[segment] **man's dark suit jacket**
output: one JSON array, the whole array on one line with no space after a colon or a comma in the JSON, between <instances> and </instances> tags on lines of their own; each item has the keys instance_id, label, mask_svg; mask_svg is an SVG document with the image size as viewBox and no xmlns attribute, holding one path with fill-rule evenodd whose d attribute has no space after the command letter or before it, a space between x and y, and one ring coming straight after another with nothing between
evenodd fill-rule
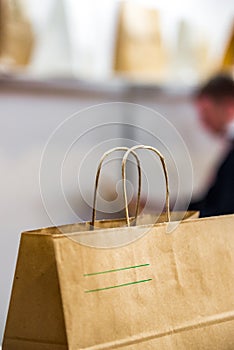
<instances>
[{"instance_id":1,"label":"man's dark suit jacket","mask_svg":"<svg viewBox=\"0 0 234 350\"><path fill-rule=\"evenodd\" d=\"M230 149L225 159L218 170L216 178L214 183L205 196L201 201L195 202L190 204L189 210L199 210L201 217L221 215L230 214L234 213L234 138L231 143Z\"/></svg>"}]
</instances>

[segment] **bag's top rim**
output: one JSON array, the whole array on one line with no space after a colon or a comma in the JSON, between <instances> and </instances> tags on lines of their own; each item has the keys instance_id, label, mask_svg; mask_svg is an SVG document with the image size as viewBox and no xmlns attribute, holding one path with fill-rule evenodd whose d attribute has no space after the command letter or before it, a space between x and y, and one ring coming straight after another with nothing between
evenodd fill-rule
<instances>
[{"instance_id":1,"label":"bag's top rim","mask_svg":"<svg viewBox=\"0 0 234 350\"><path fill-rule=\"evenodd\" d=\"M74 230L73 232L65 232L67 233L61 232L63 228L75 227L77 225L83 224L84 227L89 226L90 222L85 222L81 223L75 224L62 225L57 227L55 226L22 232L22 235L38 235L49 236L55 238L69 237L69 236L81 234L92 234L105 232L107 229L112 231L115 230L135 230L139 228L152 227L156 226L159 227L163 226L167 227L168 222L163 222L152 224L146 224L134 226L126 227L128 226L123 226L108 228L99 228L93 231L89 230L79 231ZM226 218L234 218L234 214L230 214L226 215L214 216L209 217L199 218L194 218L182 220L179 224L185 225L186 224L204 221L218 220ZM99 222L106 223L114 220L100 220ZM115 221L123 221L123 219L115 219ZM197 214L198 213L194 211L189 213ZM56 231L54 233L50 232L52 230ZM174 221L175 223L180 221Z\"/></svg>"},{"instance_id":2,"label":"bag's top rim","mask_svg":"<svg viewBox=\"0 0 234 350\"><path fill-rule=\"evenodd\" d=\"M83 221L79 222L54 226L48 226L34 229L21 232L24 233L38 233L44 231L43 235L44 233L45 235L45 229L46 231L59 230L63 231L62 230L66 229L68 230L73 227L74 228L82 225L85 227L90 227L91 221ZM124 224L120 226L114 227L107 227L104 229L121 228L127 227L125 218L116 218L114 219L106 219L96 220L97 225L98 224L102 224L102 225L111 223L112 222L118 223L123 222ZM171 213L175 215L180 215L180 220L183 220L191 218L195 216L195 215L199 215L199 211L175 211ZM160 213L156 212L153 213L148 213L142 214L137 218L143 218L155 216L156 217L163 216L167 217L165 212ZM167 221L161 221L159 222L155 222L154 225L157 224L165 223ZM93 231L98 231L102 230L102 228L96 227ZM130 217L130 222L134 221L135 217ZM179 220L178 219L176 220L170 220L175 222ZM137 227L142 226L144 226L139 224ZM53 233L49 233L47 234L51 234Z\"/></svg>"}]
</instances>

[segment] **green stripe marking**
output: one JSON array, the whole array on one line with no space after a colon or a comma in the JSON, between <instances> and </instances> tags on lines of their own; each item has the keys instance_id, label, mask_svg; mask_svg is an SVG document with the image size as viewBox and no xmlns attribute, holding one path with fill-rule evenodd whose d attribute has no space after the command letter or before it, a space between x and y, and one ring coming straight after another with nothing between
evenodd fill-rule
<instances>
[{"instance_id":1,"label":"green stripe marking","mask_svg":"<svg viewBox=\"0 0 234 350\"><path fill-rule=\"evenodd\" d=\"M105 274L108 273L121 271L126 270L137 268L148 266L151 264L140 264L142 265L137 265L133 266L120 268L116 269L108 270L99 272L89 273L82 275L85 277L97 275L101 274Z\"/></svg>"},{"instance_id":2,"label":"green stripe marking","mask_svg":"<svg viewBox=\"0 0 234 350\"><path fill-rule=\"evenodd\" d=\"M85 293L89 293L102 291L112 289L126 286L133 285L137 284L151 281L152 280L151 278L149 279L141 280L127 283L118 285L112 286L101 288L90 290L86 290Z\"/></svg>"}]
</instances>

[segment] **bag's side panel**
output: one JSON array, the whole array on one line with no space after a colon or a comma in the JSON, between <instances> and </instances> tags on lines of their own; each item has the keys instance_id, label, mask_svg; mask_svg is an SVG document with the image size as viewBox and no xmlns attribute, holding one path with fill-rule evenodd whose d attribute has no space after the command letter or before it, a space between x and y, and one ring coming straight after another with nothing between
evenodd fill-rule
<instances>
[{"instance_id":1,"label":"bag's side panel","mask_svg":"<svg viewBox=\"0 0 234 350\"><path fill-rule=\"evenodd\" d=\"M49 235L43 235L23 233L21 239L11 298L8 314L3 345L3 350L39 350L56 349L67 350L67 344L61 298L52 239Z\"/></svg>"},{"instance_id":2,"label":"bag's side panel","mask_svg":"<svg viewBox=\"0 0 234 350\"><path fill-rule=\"evenodd\" d=\"M54 238L55 251L62 296L69 348L70 350L86 349L93 350L123 348L132 344L143 343L138 349L145 349L144 344L147 339L156 339L148 343L154 349L154 341L160 349L160 344L169 344L167 349L187 349L188 340L187 333L197 345L197 349L201 348L205 337L210 337L211 348L215 350L216 344L221 344L219 350L228 349L225 344L232 344L234 350L234 335L229 325L234 319L234 214L230 216L184 221L170 234L166 234L166 225L164 224L149 227L145 226L114 229L99 231L90 234L101 241L119 235L130 236L148 228L148 233L132 243L119 248L101 249L85 246L74 241L75 236L59 237ZM169 334L174 334L174 342ZM221 332L226 336L225 343ZM217 328L217 335L213 336ZM173 346L169 346L171 341Z\"/></svg>"},{"instance_id":3,"label":"bag's side panel","mask_svg":"<svg viewBox=\"0 0 234 350\"><path fill-rule=\"evenodd\" d=\"M32 341L17 339L11 339L7 338L5 347L2 349L13 350L66 350L68 349L67 345L63 345L51 343L52 344L46 343L40 343L42 342L37 343L36 341Z\"/></svg>"}]
</instances>

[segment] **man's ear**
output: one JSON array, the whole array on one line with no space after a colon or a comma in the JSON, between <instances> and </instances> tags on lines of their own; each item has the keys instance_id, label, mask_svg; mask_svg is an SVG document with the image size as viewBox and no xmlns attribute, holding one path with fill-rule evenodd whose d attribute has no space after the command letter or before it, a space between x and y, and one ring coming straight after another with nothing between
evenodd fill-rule
<instances>
[{"instance_id":1,"label":"man's ear","mask_svg":"<svg viewBox=\"0 0 234 350\"><path fill-rule=\"evenodd\" d=\"M229 121L230 121L234 120L234 99L231 99L227 101L227 105L226 109L228 120Z\"/></svg>"}]
</instances>

